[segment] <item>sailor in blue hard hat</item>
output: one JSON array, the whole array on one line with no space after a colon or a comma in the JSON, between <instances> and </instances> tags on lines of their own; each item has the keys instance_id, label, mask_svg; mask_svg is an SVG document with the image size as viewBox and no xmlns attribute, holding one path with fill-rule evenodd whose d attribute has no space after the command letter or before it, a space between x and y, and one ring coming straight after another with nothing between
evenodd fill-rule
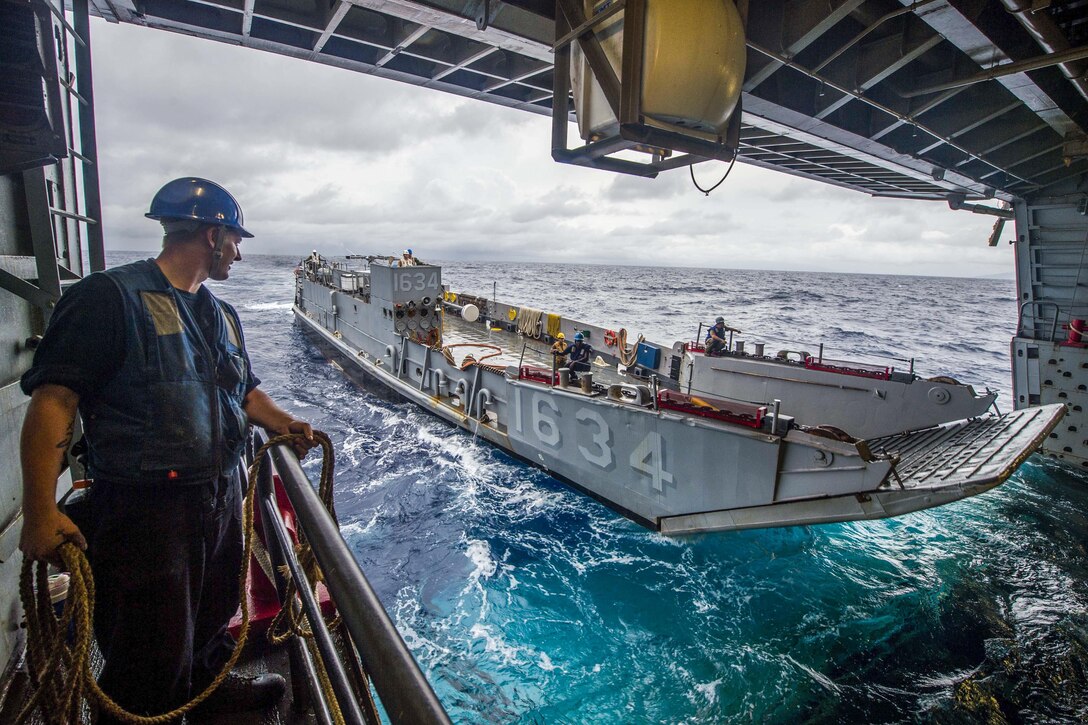
<instances>
[{"instance_id":1,"label":"sailor in blue hard hat","mask_svg":"<svg viewBox=\"0 0 1088 725\"><path fill-rule=\"evenodd\" d=\"M574 344L567 349L567 353L569 360L569 367L571 371L571 380L574 381L578 378L577 373L584 372L588 372L591 370L590 363L593 352L592 347L586 342L584 332L576 332L574 339Z\"/></svg>"},{"instance_id":2,"label":"sailor in blue hard hat","mask_svg":"<svg viewBox=\"0 0 1088 725\"><path fill-rule=\"evenodd\" d=\"M402 252L402 256L398 264L403 267L416 266L418 263L414 256L411 248L407 248Z\"/></svg>"},{"instance_id":3,"label":"sailor in blue hard hat","mask_svg":"<svg viewBox=\"0 0 1088 725\"><path fill-rule=\"evenodd\" d=\"M710 326L707 330L705 341L705 354L708 356L717 356L728 350L729 342L727 333L732 331L736 332L740 331L725 325L725 321L722 316L718 316L715 321L714 325Z\"/></svg>"},{"instance_id":4,"label":"sailor in blue hard hat","mask_svg":"<svg viewBox=\"0 0 1088 725\"><path fill-rule=\"evenodd\" d=\"M168 182L155 194L146 217L160 221L164 229L164 251L174 242L195 234L203 237L210 251L207 269L209 278L219 281L227 279L232 262L241 260L240 247L241 239L254 237L245 227L241 207L233 196L217 183L197 177L185 177Z\"/></svg>"},{"instance_id":5,"label":"sailor in blue hard hat","mask_svg":"<svg viewBox=\"0 0 1088 725\"><path fill-rule=\"evenodd\" d=\"M98 685L125 710L142 715L167 712L188 701L216 676L235 646L226 628L240 601L238 578L243 562L241 491L237 473L251 423L277 434L299 434L293 444L300 455L316 444L310 425L281 409L262 388L250 365L237 312L203 284L207 279L226 280L242 238L249 237L238 202L223 187L205 179L189 177L170 181L155 194L147 216L162 223L165 233L159 256L93 273L70 287L60 299L21 386L30 399L22 438L23 454L41 462L23 470L23 522L20 547L28 560L59 562L58 548L65 540L87 550L96 586L94 633L104 659ZM266 673L250 678L231 673L191 716L202 720L214 712L263 708L276 702L284 692L284 678ZM56 483L77 413L82 417L86 446L86 465L93 483L83 504L57 508ZM103 712L99 723L120 722Z\"/></svg>"}]
</instances>

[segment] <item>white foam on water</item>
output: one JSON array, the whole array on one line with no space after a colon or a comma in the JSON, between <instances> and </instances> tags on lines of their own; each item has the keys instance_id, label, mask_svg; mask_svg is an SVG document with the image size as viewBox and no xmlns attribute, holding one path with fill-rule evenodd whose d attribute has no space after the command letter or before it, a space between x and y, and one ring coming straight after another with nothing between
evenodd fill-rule
<instances>
[{"instance_id":1,"label":"white foam on water","mask_svg":"<svg viewBox=\"0 0 1088 725\"><path fill-rule=\"evenodd\" d=\"M468 577L468 584L465 591L472 586L480 586L480 579L488 579L496 573L498 566L497 562L492 558L489 544L481 540L470 540L465 554L473 564L474 568Z\"/></svg>"},{"instance_id":2,"label":"white foam on water","mask_svg":"<svg viewBox=\"0 0 1088 725\"><path fill-rule=\"evenodd\" d=\"M436 449L441 455L434 459L440 466L458 469L470 476L475 477L483 476L487 472L488 464L486 460L488 452L481 444L473 442L462 435L440 436L430 429L420 428L417 434L420 441L429 448Z\"/></svg>"},{"instance_id":3,"label":"white foam on water","mask_svg":"<svg viewBox=\"0 0 1088 725\"><path fill-rule=\"evenodd\" d=\"M490 626L480 623L475 623L470 630L470 634L473 638L483 640L485 652L497 654L502 660L505 665L523 664L524 660L520 656L521 649L507 644L500 634L496 634Z\"/></svg>"},{"instance_id":4,"label":"white foam on water","mask_svg":"<svg viewBox=\"0 0 1088 725\"><path fill-rule=\"evenodd\" d=\"M437 664L439 660L443 660L460 655L449 648L422 634L412 626L411 622L424 620L426 616L422 615L418 589L411 587L405 587L398 592L393 608L393 617L398 631L410 649L416 654L418 659L428 661L432 667Z\"/></svg>"},{"instance_id":5,"label":"white foam on water","mask_svg":"<svg viewBox=\"0 0 1088 725\"><path fill-rule=\"evenodd\" d=\"M547 653L541 652L539 657L538 666L545 671L552 671L560 668L553 664Z\"/></svg>"},{"instance_id":6,"label":"white foam on water","mask_svg":"<svg viewBox=\"0 0 1088 725\"><path fill-rule=\"evenodd\" d=\"M704 696L708 704L714 704L718 701L718 696L717 692L719 687L722 683L724 679L720 678L709 682L695 685L695 690Z\"/></svg>"},{"instance_id":7,"label":"white foam on water","mask_svg":"<svg viewBox=\"0 0 1088 725\"><path fill-rule=\"evenodd\" d=\"M371 516L366 522L356 521L341 526L341 531L345 536L349 534L363 535L368 533L377 523L381 517L382 513L382 508L375 508Z\"/></svg>"}]
</instances>

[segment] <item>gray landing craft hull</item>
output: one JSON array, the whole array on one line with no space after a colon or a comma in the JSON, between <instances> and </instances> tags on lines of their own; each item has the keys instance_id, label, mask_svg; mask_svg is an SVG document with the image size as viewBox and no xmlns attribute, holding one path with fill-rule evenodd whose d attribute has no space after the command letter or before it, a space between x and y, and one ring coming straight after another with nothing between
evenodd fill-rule
<instances>
[{"instance_id":1,"label":"gray landing craft hull","mask_svg":"<svg viewBox=\"0 0 1088 725\"><path fill-rule=\"evenodd\" d=\"M714 396L771 403L776 399L790 402L789 413L801 424L835 426L858 438L869 439L984 415L997 399L997 393L977 394L970 385L960 384L947 378L923 379L910 374L894 373L885 378L850 375L811 368L798 361L788 362L741 353L709 358L698 352L685 352L680 385Z\"/></svg>"},{"instance_id":2,"label":"gray landing craft hull","mask_svg":"<svg viewBox=\"0 0 1088 725\"><path fill-rule=\"evenodd\" d=\"M1050 406L958 423L929 431L881 439L876 447L852 440L836 440L795 427L778 433L635 403L517 378L518 368L471 366L462 371L442 351L367 324L377 317L366 310L379 299L363 303L357 294L303 279L294 311L299 321L346 364L434 414L555 475L646 526L670 534L880 518L932 507L977 494L1001 483L1038 446L1063 413L1062 406ZM396 270L371 268L373 272L396 275Z\"/></svg>"}]
</instances>

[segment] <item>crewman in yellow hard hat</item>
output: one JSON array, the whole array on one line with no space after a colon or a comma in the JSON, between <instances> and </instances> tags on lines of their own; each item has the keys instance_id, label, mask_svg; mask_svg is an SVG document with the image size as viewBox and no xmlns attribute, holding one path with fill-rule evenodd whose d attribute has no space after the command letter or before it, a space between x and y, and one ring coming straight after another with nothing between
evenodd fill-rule
<instances>
[{"instance_id":1,"label":"crewman in yellow hard hat","mask_svg":"<svg viewBox=\"0 0 1088 725\"><path fill-rule=\"evenodd\" d=\"M559 332L556 337L551 349L552 354L555 360L555 365L556 369L566 367L567 365L567 356L568 346L566 342L564 333Z\"/></svg>"}]
</instances>

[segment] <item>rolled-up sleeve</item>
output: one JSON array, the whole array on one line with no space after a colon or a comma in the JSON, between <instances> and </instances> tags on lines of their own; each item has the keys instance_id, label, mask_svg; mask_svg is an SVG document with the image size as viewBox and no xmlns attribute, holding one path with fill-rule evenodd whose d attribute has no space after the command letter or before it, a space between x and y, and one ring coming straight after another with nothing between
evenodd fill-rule
<instances>
[{"instance_id":1,"label":"rolled-up sleeve","mask_svg":"<svg viewBox=\"0 0 1088 725\"><path fill-rule=\"evenodd\" d=\"M93 274L68 289L58 302L35 354L32 366L22 377L20 383L24 393L28 395L43 384L62 384L82 397L91 396L112 380L124 362L126 351L124 328L124 305L121 293L112 280L102 274Z\"/></svg>"}]
</instances>

